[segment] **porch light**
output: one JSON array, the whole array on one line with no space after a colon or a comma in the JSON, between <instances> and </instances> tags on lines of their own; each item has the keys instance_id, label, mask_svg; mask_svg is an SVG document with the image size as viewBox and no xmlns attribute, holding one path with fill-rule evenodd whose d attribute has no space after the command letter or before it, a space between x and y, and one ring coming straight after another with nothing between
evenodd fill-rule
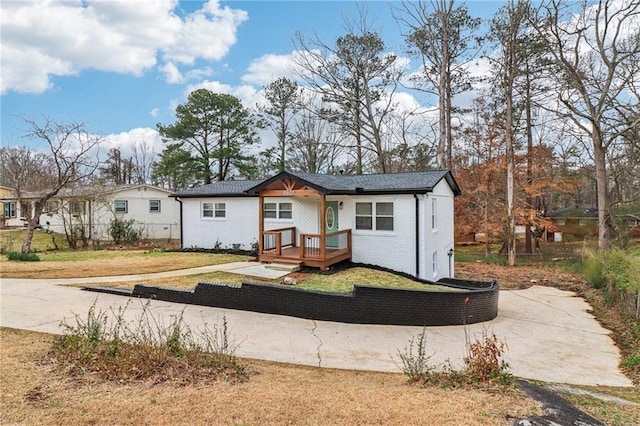
<instances>
[{"instance_id":1,"label":"porch light","mask_svg":"<svg viewBox=\"0 0 640 426\"><path fill-rule=\"evenodd\" d=\"M343 201L339 201L338 206L339 210L342 210L343 208L343 203L344 205Z\"/></svg>"},{"instance_id":2,"label":"porch light","mask_svg":"<svg viewBox=\"0 0 640 426\"><path fill-rule=\"evenodd\" d=\"M447 255L451 258L453 256L454 252L453 248L450 248L450 249L447 254L449 254Z\"/></svg>"}]
</instances>

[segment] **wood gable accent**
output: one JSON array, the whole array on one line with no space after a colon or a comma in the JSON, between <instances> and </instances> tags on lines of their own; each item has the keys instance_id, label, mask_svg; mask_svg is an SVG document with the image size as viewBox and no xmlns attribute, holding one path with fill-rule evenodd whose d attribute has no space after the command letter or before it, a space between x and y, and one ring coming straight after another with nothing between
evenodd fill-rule
<instances>
[{"instance_id":1,"label":"wood gable accent","mask_svg":"<svg viewBox=\"0 0 640 426\"><path fill-rule=\"evenodd\" d=\"M310 187L304 183L292 177L284 177L267 184L264 188L257 190L259 197L288 197L311 196L319 196L320 192L316 189Z\"/></svg>"}]
</instances>

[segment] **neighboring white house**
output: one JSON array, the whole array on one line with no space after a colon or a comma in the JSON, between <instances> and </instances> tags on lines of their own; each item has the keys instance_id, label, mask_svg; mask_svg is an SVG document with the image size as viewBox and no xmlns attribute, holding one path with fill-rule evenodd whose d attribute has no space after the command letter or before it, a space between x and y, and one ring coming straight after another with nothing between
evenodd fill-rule
<instances>
[{"instance_id":1,"label":"neighboring white house","mask_svg":"<svg viewBox=\"0 0 640 426\"><path fill-rule=\"evenodd\" d=\"M142 185L125 185L113 187L95 186L82 187L71 189L64 189L55 197L48 201L40 218L42 228L54 232L65 233L65 227L76 226L83 226L88 237L93 240L110 240L109 227L115 217L125 220L135 219L134 226L142 231L141 239L180 239L180 208L175 199L169 197L170 191L144 184ZM24 226L26 222L25 211L34 208L33 202L36 198L27 196L18 202L14 193L1 195L3 206L2 214L4 226Z\"/></svg>"},{"instance_id":2,"label":"neighboring white house","mask_svg":"<svg viewBox=\"0 0 640 426\"><path fill-rule=\"evenodd\" d=\"M302 264L324 268L347 258L357 263L371 264L431 280L453 276L454 216L454 197L460 194L460 189L449 171L429 171L408 173L365 175L326 175L291 172L282 172L269 179L260 181L224 181L189 189L172 194L182 205L182 246L206 248L238 248L249 249L257 245L260 260L264 262L281 262Z\"/></svg>"}]
</instances>

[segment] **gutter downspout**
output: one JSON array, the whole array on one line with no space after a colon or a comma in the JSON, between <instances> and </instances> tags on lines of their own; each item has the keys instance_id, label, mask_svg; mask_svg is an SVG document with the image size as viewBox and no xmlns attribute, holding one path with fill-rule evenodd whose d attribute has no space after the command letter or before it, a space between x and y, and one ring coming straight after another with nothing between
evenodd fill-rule
<instances>
[{"instance_id":1,"label":"gutter downspout","mask_svg":"<svg viewBox=\"0 0 640 426\"><path fill-rule=\"evenodd\" d=\"M180 205L180 210L179 214L180 224L179 228L180 230L180 248L184 248L183 245L183 204L182 200L178 197L175 197L175 199Z\"/></svg>"},{"instance_id":2,"label":"gutter downspout","mask_svg":"<svg viewBox=\"0 0 640 426\"><path fill-rule=\"evenodd\" d=\"M418 194L413 194L415 201L415 233L416 237L415 250L416 274L416 278L419 278L420 269L419 265L420 259L420 247L419 230L420 232L419 225L419 201Z\"/></svg>"}]
</instances>

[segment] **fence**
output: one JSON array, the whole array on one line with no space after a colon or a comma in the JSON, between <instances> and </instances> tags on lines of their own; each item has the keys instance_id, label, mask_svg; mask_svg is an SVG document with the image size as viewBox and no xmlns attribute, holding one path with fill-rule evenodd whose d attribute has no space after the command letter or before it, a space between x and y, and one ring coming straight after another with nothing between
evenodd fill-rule
<instances>
[{"instance_id":1,"label":"fence","mask_svg":"<svg viewBox=\"0 0 640 426\"><path fill-rule=\"evenodd\" d=\"M180 240L180 225L176 223L142 223L136 222L133 226L133 228L140 231L140 240ZM97 241L108 241L112 240L109 230L110 223L91 224L91 233L87 232L88 237L92 240ZM65 230L62 224L54 224L50 225L44 225L43 228L48 231L57 233L64 234Z\"/></svg>"}]
</instances>

